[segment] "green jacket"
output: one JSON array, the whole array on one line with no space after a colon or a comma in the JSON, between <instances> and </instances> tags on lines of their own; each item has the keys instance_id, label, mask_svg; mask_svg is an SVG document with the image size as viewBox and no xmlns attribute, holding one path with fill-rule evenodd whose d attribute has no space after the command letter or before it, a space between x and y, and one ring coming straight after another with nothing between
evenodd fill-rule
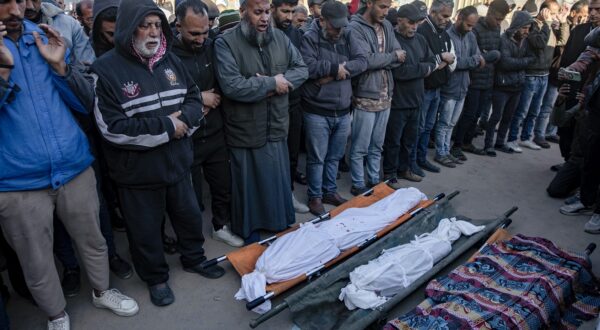
<instances>
[{"instance_id":1,"label":"green jacket","mask_svg":"<svg viewBox=\"0 0 600 330\"><path fill-rule=\"evenodd\" d=\"M226 139L229 146L239 148L259 148L263 146L269 141L281 141L287 138L289 121L289 94L281 95L273 94L276 88L274 75L283 74L292 85L294 89L299 88L308 76L308 71L299 52L283 32L277 29L272 29L273 37L269 43L261 47L251 43L243 34L239 25L217 38L215 42L215 54L217 78L221 87L224 97L222 106L225 118Z\"/></svg>"}]
</instances>

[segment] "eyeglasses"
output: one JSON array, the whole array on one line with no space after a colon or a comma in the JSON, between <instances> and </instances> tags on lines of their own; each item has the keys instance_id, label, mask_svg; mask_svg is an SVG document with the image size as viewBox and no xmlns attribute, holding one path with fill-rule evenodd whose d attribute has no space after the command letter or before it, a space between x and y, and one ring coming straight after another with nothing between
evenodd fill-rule
<instances>
[{"instance_id":1,"label":"eyeglasses","mask_svg":"<svg viewBox=\"0 0 600 330\"><path fill-rule=\"evenodd\" d=\"M156 22L145 22L139 25L138 28L140 28L142 30L147 30L153 27L158 30L161 30L162 28L162 22L160 21Z\"/></svg>"}]
</instances>

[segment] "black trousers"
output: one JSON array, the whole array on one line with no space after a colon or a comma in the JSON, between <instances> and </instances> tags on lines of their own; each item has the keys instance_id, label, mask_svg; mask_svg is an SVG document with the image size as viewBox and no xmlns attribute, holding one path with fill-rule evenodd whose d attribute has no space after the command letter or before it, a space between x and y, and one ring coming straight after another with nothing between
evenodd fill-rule
<instances>
[{"instance_id":1,"label":"black trousers","mask_svg":"<svg viewBox=\"0 0 600 330\"><path fill-rule=\"evenodd\" d=\"M289 116L289 122L288 139L287 139L290 168L291 181L292 190L294 190L294 178L297 171L298 159L301 145L302 135L302 129L303 117L301 103L299 102L294 105L290 105Z\"/></svg>"},{"instance_id":2,"label":"black trousers","mask_svg":"<svg viewBox=\"0 0 600 330\"><path fill-rule=\"evenodd\" d=\"M228 151L223 133L219 133L206 139L194 138L194 162L191 169L191 174L198 205L202 205L203 196L202 177L206 180L209 186L211 197L212 223L215 230L219 230L230 222L231 184L231 176Z\"/></svg>"},{"instance_id":3,"label":"black trousers","mask_svg":"<svg viewBox=\"0 0 600 330\"><path fill-rule=\"evenodd\" d=\"M587 141L584 153L584 158L582 175L581 180L581 187L580 191L582 204L588 206L596 204L596 212L600 214L600 193L599 195L600 183L600 132L598 127L590 127Z\"/></svg>"},{"instance_id":4,"label":"black trousers","mask_svg":"<svg viewBox=\"0 0 600 330\"><path fill-rule=\"evenodd\" d=\"M565 198L570 196L581 184L582 175L583 159L575 157L571 157L561 168L557 173L547 188L548 195L554 198Z\"/></svg>"},{"instance_id":5,"label":"black trousers","mask_svg":"<svg viewBox=\"0 0 600 330\"><path fill-rule=\"evenodd\" d=\"M168 273L169 267L164 257L161 226L163 221L164 213L168 214L178 239L178 249L181 254L180 260L184 267L192 267L202 262L207 258L204 256L201 212L196 199L189 172L178 182L169 186L152 189L136 189L119 187L118 191L127 230L131 255L134 266L139 277L150 286L166 282L169 277Z\"/></svg>"},{"instance_id":6,"label":"black trousers","mask_svg":"<svg viewBox=\"0 0 600 330\"><path fill-rule=\"evenodd\" d=\"M485 90L473 89L469 89L466 96L464 106L459 120L454 130L454 146L459 147L471 144L476 134L477 122L484 108L489 108L492 103L492 89Z\"/></svg>"},{"instance_id":7,"label":"black trousers","mask_svg":"<svg viewBox=\"0 0 600 330\"><path fill-rule=\"evenodd\" d=\"M387 124L383 148L383 166L384 176L387 178L396 176L398 172L407 171L410 167L410 156L416 146L418 131L420 112L419 108L411 109L391 110Z\"/></svg>"},{"instance_id":8,"label":"black trousers","mask_svg":"<svg viewBox=\"0 0 600 330\"><path fill-rule=\"evenodd\" d=\"M565 161L569 159L571 155L571 150L575 132L575 124L574 124L563 127L557 127L557 134L560 138L559 143L559 147L561 154Z\"/></svg>"}]
</instances>

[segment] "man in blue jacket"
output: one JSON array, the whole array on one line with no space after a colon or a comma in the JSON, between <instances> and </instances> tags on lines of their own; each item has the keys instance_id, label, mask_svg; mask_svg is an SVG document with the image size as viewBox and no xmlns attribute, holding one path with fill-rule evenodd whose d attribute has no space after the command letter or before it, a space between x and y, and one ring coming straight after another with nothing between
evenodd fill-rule
<instances>
[{"instance_id":1,"label":"man in blue jacket","mask_svg":"<svg viewBox=\"0 0 600 330\"><path fill-rule=\"evenodd\" d=\"M0 226L8 243L16 252L22 264L26 282L37 304L49 316L48 329L69 329L69 318L65 311L65 301L54 262L52 237L54 213L59 217L74 240L86 269L93 292L93 302L96 307L109 309L118 315L129 316L137 313L138 305L134 300L121 294L116 290L109 290L109 269L106 243L100 231L98 211L99 205L94 174L90 166L93 160L86 137L77 124L70 110L87 113L79 98L89 100L93 91L85 79L65 63L66 45L60 35L46 25L41 25L42 30L29 21L24 21L24 4L15 0L0 3L0 33L4 37L0 44L0 152Z\"/></svg>"},{"instance_id":2,"label":"man in blue jacket","mask_svg":"<svg viewBox=\"0 0 600 330\"><path fill-rule=\"evenodd\" d=\"M347 7L339 1L330 1L322 6L321 17L314 20L303 38L301 52L309 71L309 79L303 86L303 97L304 120L306 132L307 168L309 207L312 214L319 215L326 213L322 203L338 206L346 201L337 192L336 179L339 161L343 157L351 126L350 111L352 92L351 78L363 72L367 65L365 52L354 41L350 32L344 30L348 23Z\"/></svg>"}]
</instances>

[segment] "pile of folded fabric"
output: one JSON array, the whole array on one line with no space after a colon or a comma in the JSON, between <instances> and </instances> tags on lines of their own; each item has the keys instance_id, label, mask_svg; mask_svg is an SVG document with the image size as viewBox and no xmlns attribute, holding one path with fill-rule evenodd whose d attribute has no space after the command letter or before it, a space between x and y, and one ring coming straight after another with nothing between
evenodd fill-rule
<instances>
[{"instance_id":1,"label":"pile of folded fabric","mask_svg":"<svg viewBox=\"0 0 600 330\"><path fill-rule=\"evenodd\" d=\"M446 218L441 220L437 228L430 233L422 234L409 243L405 244L383 251L381 256L365 265L358 267L349 274L350 282L346 287L342 288L339 299L343 301L349 310L353 310L357 308L366 309L373 309L385 303L388 299L407 287L428 271L433 268L434 264L449 254L452 250L452 243L464 235L470 236L484 229L484 226L476 226L468 222L459 220Z\"/></svg>"},{"instance_id":2,"label":"pile of folded fabric","mask_svg":"<svg viewBox=\"0 0 600 330\"><path fill-rule=\"evenodd\" d=\"M386 330L399 329L576 329L582 321L597 317L600 309L600 292L598 281L591 272L591 266L586 256L562 250L546 239L517 235L511 239L485 246L474 261L460 266L446 276L430 282L426 289L427 299L409 313L389 322L385 327Z\"/></svg>"},{"instance_id":3,"label":"pile of folded fabric","mask_svg":"<svg viewBox=\"0 0 600 330\"><path fill-rule=\"evenodd\" d=\"M366 240L426 199L425 195L416 188L405 188L398 190L368 207L346 209L334 218L315 225L309 223L303 224L300 228L277 239L258 259L254 271L242 277L242 286L235 296L239 300L243 299L251 301L266 294L265 288L267 284L282 282L303 275L337 257L342 251L355 246ZM271 309L269 300L253 310L259 313L263 313Z\"/></svg>"}]
</instances>

